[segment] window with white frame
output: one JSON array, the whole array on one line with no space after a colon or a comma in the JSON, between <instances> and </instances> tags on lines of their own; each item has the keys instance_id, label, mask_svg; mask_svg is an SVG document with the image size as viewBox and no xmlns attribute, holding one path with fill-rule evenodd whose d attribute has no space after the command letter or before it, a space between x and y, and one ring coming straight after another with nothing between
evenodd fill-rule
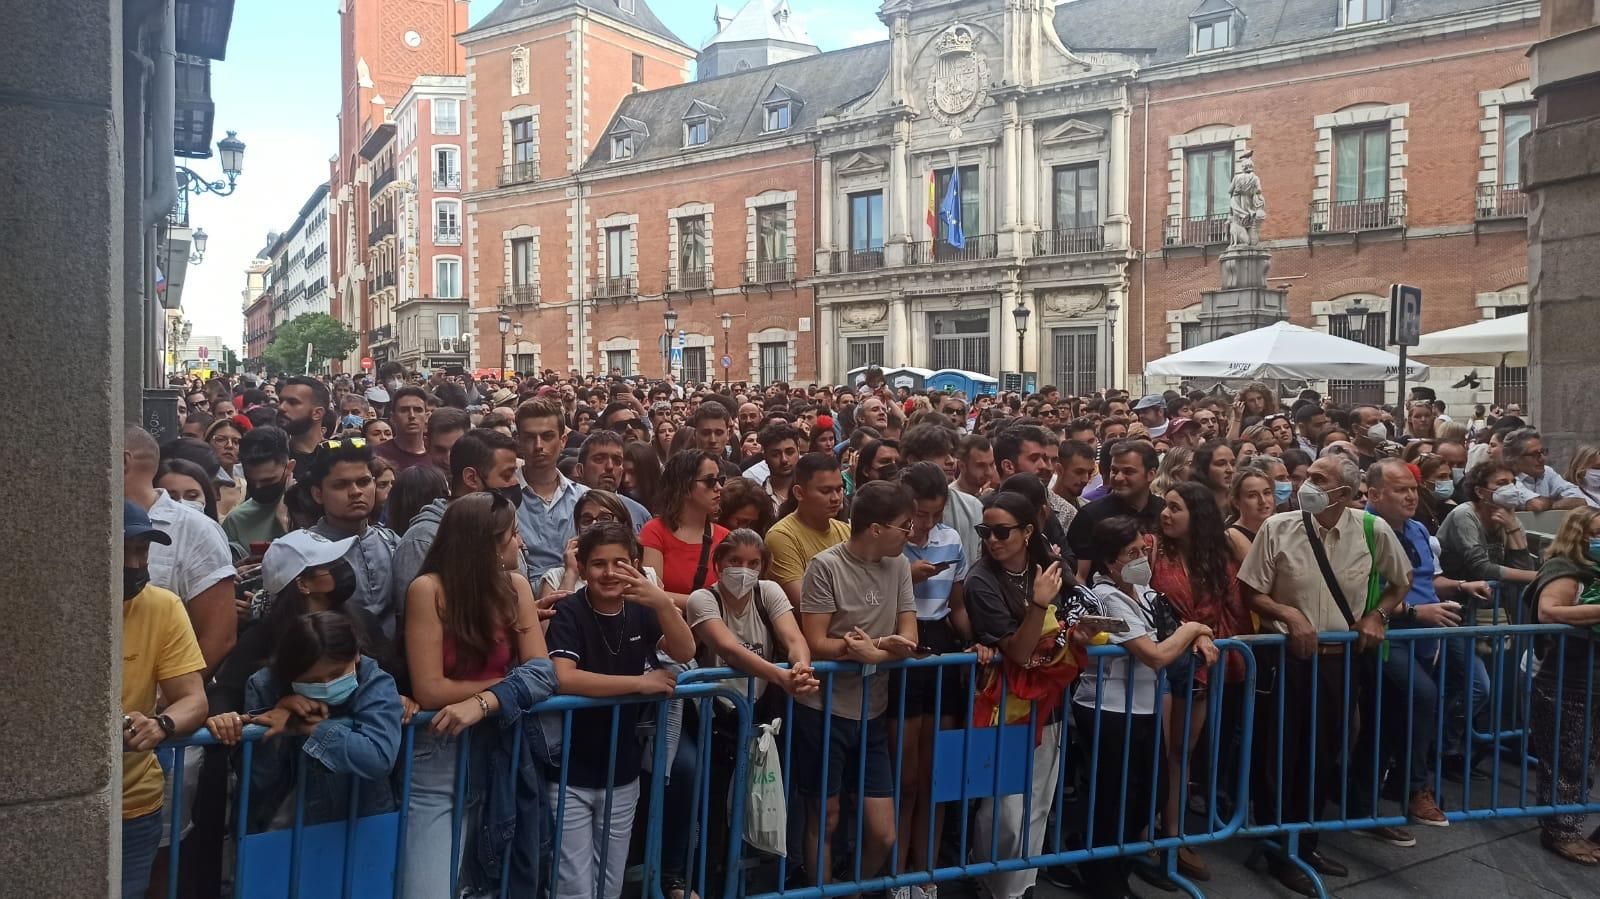
<instances>
[{"instance_id":1,"label":"window with white frame","mask_svg":"<svg viewBox=\"0 0 1600 899\"><path fill-rule=\"evenodd\" d=\"M458 258L436 258L434 262L435 298L458 299L462 296L461 262Z\"/></svg>"},{"instance_id":2,"label":"window with white frame","mask_svg":"<svg viewBox=\"0 0 1600 899\"><path fill-rule=\"evenodd\" d=\"M434 243L440 245L460 245L462 238L461 215L461 205L459 200L435 200L434 205Z\"/></svg>"},{"instance_id":3,"label":"window with white frame","mask_svg":"<svg viewBox=\"0 0 1600 899\"><path fill-rule=\"evenodd\" d=\"M633 352L629 350L606 350L607 370L613 374L630 375L634 374L633 359Z\"/></svg>"},{"instance_id":4,"label":"window with white frame","mask_svg":"<svg viewBox=\"0 0 1600 899\"><path fill-rule=\"evenodd\" d=\"M885 340L882 336L871 337L849 338L846 343L847 354L847 370L852 371L872 365L883 366L885 362Z\"/></svg>"},{"instance_id":5,"label":"window with white frame","mask_svg":"<svg viewBox=\"0 0 1600 899\"><path fill-rule=\"evenodd\" d=\"M605 230L606 252L606 294L612 296L620 295L626 292L628 286L627 279L632 275L631 258L632 230L629 226L609 227Z\"/></svg>"},{"instance_id":6,"label":"window with white frame","mask_svg":"<svg viewBox=\"0 0 1600 899\"><path fill-rule=\"evenodd\" d=\"M759 343L759 383L769 385L779 381L788 381L790 377L790 365L789 346L787 342Z\"/></svg>"},{"instance_id":7,"label":"window with white frame","mask_svg":"<svg viewBox=\"0 0 1600 899\"><path fill-rule=\"evenodd\" d=\"M1390 140L1390 123L1383 121L1369 126L1340 130L1335 133L1334 144L1333 201L1338 202L1381 202L1387 198L1389 188Z\"/></svg>"},{"instance_id":8,"label":"window with white frame","mask_svg":"<svg viewBox=\"0 0 1600 899\"><path fill-rule=\"evenodd\" d=\"M1199 54L1232 47L1232 16L1225 16L1220 18L1195 22L1193 28L1193 52Z\"/></svg>"},{"instance_id":9,"label":"window with white frame","mask_svg":"<svg viewBox=\"0 0 1600 899\"><path fill-rule=\"evenodd\" d=\"M765 132L775 132L787 130L791 127L793 111L792 103L785 101L765 106Z\"/></svg>"},{"instance_id":10,"label":"window with white frame","mask_svg":"<svg viewBox=\"0 0 1600 899\"><path fill-rule=\"evenodd\" d=\"M460 316L456 313L439 313L436 318L436 325L438 336L441 340L457 341L460 337Z\"/></svg>"},{"instance_id":11,"label":"window with white frame","mask_svg":"<svg viewBox=\"0 0 1600 899\"><path fill-rule=\"evenodd\" d=\"M698 146L706 144L709 138L709 120L703 117L685 121L685 146Z\"/></svg>"},{"instance_id":12,"label":"window with white frame","mask_svg":"<svg viewBox=\"0 0 1600 899\"><path fill-rule=\"evenodd\" d=\"M612 134L610 161L621 161L633 158L635 148L634 135L628 132Z\"/></svg>"},{"instance_id":13,"label":"window with white frame","mask_svg":"<svg viewBox=\"0 0 1600 899\"><path fill-rule=\"evenodd\" d=\"M1185 153L1185 175L1186 215L1191 219L1218 217L1228 215L1231 183L1234 173L1234 149L1232 145L1195 148Z\"/></svg>"},{"instance_id":14,"label":"window with white frame","mask_svg":"<svg viewBox=\"0 0 1600 899\"><path fill-rule=\"evenodd\" d=\"M1386 19L1386 0L1341 0L1341 27L1358 26L1379 23Z\"/></svg>"},{"instance_id":15,"label":"window with white frame","mask_svg":"<svg viewBox=\"0 0 1600 899\"><path fill-rule=\"evenodd\" d=\"M433 125L433 133L439 135L458 135L460 130L459 105L458 100L451 98L439 98L432 101Z\"/></svg>"},{"instance_id":16,"label":"window with white frame","mask_svg":"<svg viewBox=\"0 0 1600 899\"><path fill-rule=\"evenodd\" d=\"M681 380L686 384L696 384L708 381L707 372L707 349L703 346L698 347L683 347L682 352L682 365Z\"/></svg>"},{"instance_id":17,"label":"window with white frame","mask_svg":"<svg viewBox=\"0 0 1600 899\"><path fill-rule=\"evenodd\" d=\"M518 288L525 288L537 284L537 249L533 237L515 239L511 240L512 264L512 286Z\"/></svg>"},{"instance_id":18,"label":"window with white frame","mask_svg":"<svg viewBox=\"0 0 1600 899\"><path fill-rule=\"evenodd\" d=\"M705 275L707 266L706 245L706 217L702 215L682 217L678 221L678 271L680 287L697 288L705 286Z\"/></svg>"},{"instance_id":19,"label":"window with white frame","mask_svg":"<svg viewBox=\"0 0 1600 899\"><path fill-rule=\"evenodd\" d=\"M1500 169L1501 185L1517 185L1520 181L1520 165L1522 141L1531 132L1535 109L1533 105L1505 106L1501 111L1501 165Z\"/></svg>"},{"instance_id":20,"label":"window with white frame","mask_svg":"<svg viewBox=\"0 0 1600 899\"><path fill-rule=\"evenodd\" d=\"M435 189L454 190L460 188L459 148L453 146L435 147L434 154L434 171L433 176Z\"/></svg>"}]
</instances>

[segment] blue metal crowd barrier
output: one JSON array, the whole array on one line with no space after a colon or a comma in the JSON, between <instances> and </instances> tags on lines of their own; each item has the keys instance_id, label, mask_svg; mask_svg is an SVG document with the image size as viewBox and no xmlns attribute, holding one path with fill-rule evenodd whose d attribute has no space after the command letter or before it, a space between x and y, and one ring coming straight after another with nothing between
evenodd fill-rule
<instances>
[{"instance_id":1,"label":"blue metal crowd barrier","mask_svg":"<svg viewBox=\"0 0 1600 899\"><path fill-rule=\"evenodd\" d=\"M1204 694L1203 742L1193 730L1202 701L1193 690L1172 691L1157 677L1158 698L1135 740L1135 718L1105 707L1106 691L1074 721L1070 689L1059 707L1060 727L1041 719L1038 702L995 725L977 720L977 657L962 652L875 666L818 662L823 748L837 723L834 688L840 674L887 680L894 689L888 711L868 727L890 727L894 838L883 870L866 870L862 851L869 838L866 801L855 801L831 838L819 821L815 843L806 848L792 831L784 854L767 856L745 846L742 800L750 790L748 752L755 728L756 679L729 669L687 670L672 698L553 698L535 711L562 715L562 761L555 776L555 856L559 857L574 711L613 708L607 764L615 760L619 739L617 709L632 703L654 705L656 730L643 789L648 793L640 877L648 898L664 899L663 872L669 869L702 898L813 899L1055 867L1161 855L1166 876L1192 897L1203 894L1177 872L1175 852L1241 837L1271 842L1321 890L1317 874L1297 858L1303 834L1404 825L1416 754L1430 758L1427 783L1448 821L1600 812L1587 793L1568 802L1534 788L1529 771L1562 770L1564 695L1573 666L1595 671L1597 645L1592 633L1556 625L1494 624L1390 631L1386 652L1408 658L1432 646L1430 680L1440 687L1429 718L1418 718L1418 665L1386 676L1384 652L1355 653L1355 633L1322 633L1318 652L1306 660L1313 681L1339 686L1334 708L1325 708L1321 689L1292 698L1279 685L1292 658L1286 637L1266 634L1215 642L1222 655L1209 669L1212 688ZM423 712L404 730L399 767L400 800L394 813L359 816L360 783L352 783L347 820L307 824L304 767L294 789L291 827L254 833L249 830L250 762L263 728L246 729L233 812L233 895L240 899L402 896L413 739L432 717ZM796 757L794 697L777 693L780 766L789 829L805 836L804 805L793 776L813 764L826 785L831 753ZM905 772L908 678L933 671L935 723L926 783L909 781ZM449 851L452 880L461 869L470 735L459 745ZM1536 727L1534 642L1554 641L1553 720ZM1456 788L1447 787L1441 758L1451 737L1458 737L1469 766L1476 747L1494 776L1476 789L1469 769ZM677 752L666 735L679 702L697 712L682 734L690 776L687 804L668 806L685 784L670 781ZM902 865L900 820L906 802L925 800L929 808L921 853ZM173 776L171 806L184 807L183 747L216 745L204 732L161 746ZM1286 740L1312 750L1307 784L1285 784ZM1584 681L1581 761L1593 758L1594 681ZM1128 654L1115 646L1090 647L1086 664L1105 688L1107 666ZM1381 772L1395 768L1406 785L1398 812L1384 809ZM1163 821L1163 774L1176 782L1178 819ZM1478 660L1488 669L1487 709L1480 708L1471 688ZM1134 662L1120 676L1124 697L1149 687ZM169 872L179 870L181 813L172 815ZM1293 701L1309 723L1305 732L1285 733L1285 712ZM795 876L807 848L836 863ZM1318 775L1340 784L1327 808L1317 801ZM845 761L863 784L868 757L864 749ZM1137 808L1123 800L1133 782L1151 787ZM944 692L959 683L961 713L952 715ZM685 854L669 857L663 847L668 827ZM1189 818L1190 799L1198 797L1205 813L1198 826ZM997 707L1004 717L1011 684L1002 679ZM942 806L953 817L941 833L932 811ZM1459 693L1464 714L1456 725L1448 707ZM1372 690L1364 705L1353 698L1358 683ZM1322 736L1333 757L1318 756L1319 728ZM869 691L863 688L859 714L866 718ZM1288 812L1303 797L1310 814ZM1236 659L1234 684L1227 684L1229 659ZM177 896L177 878L169 874L168 897ZM712 788L724 776L728 796Z\"/></svg>"}]
</instances>

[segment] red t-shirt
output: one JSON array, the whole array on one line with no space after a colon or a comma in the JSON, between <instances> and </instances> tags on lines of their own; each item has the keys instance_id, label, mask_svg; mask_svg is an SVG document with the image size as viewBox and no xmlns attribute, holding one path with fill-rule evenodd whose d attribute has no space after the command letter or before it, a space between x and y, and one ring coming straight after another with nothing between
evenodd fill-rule
<instances>
[{"instance_id":1,"label":"red t-shirt","mask_svg":"<svg viewBox=\"0 0 1600 899\"><path fill-rule=\"evenodd\" d=\"M372 450L374 455L384 459L392 464L398 474L416 466L431 464L431 457L425 450L418 454L412 454L405 451L394 441L392 440Z\"/></svg>"},{"instance_id":2,"label":"red t-shirt","mask_svg":"<svg viewBox=\"0 0 1600 899\"><path fill-rule=\"evenodd\" d=\"M677 538L662 518L653 518L640 530L639 539L641 546L656 549L662 553L664 561L663 568L659 573L664 590L672 593L687 594L696 589L710 587L717 582L717 568L708 555L705 577L700 584L692 583L702 552L701 542L688 543ZM712 524L711 550L729 534L728 529L716 524Z\"/></svg>"}]
</instances>

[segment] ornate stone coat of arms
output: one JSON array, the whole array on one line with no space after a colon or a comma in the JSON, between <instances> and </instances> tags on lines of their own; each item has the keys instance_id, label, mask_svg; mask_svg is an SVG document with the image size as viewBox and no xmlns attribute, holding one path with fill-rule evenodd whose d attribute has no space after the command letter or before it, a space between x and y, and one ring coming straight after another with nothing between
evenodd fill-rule
<instances>
[{"instance_id":1,"label":"ornate stone coat of arms","mask_svg":"<svg viewBox=\"0 0 1600 899\"><path fill-rule=\"evenodd\" d=\"M927 86L927 103L930 115L941 124L953 126L971 121L986 99L990 73L987 61L977 50L977 35L966 25L957 24L951 26L936 39L934 49L937 55Z\"/></svg>"}]
</instances>

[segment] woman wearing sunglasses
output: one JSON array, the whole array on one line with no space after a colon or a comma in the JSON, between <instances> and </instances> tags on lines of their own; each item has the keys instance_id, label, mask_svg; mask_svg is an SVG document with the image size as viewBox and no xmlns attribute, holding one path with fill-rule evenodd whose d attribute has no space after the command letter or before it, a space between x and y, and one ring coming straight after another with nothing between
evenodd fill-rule
<instances>
[{"instance_id":1,"label":"woman wearing sunglasses","mask_svg":"<svg viewBox=\"0 0 1600 899\"><path fill-rule=\"evenodd\" d=\"M658 516L646 524L639 534L644 565L660 573L662 585L681 610L686 606L688 595L697 589L708 588L716 582L717 574L711 551L728 534L728 530L715 522L725 481L718 459L712 454L697 449L672 455L663 471L657 497Z\"/></svg>"}]
</instances>

